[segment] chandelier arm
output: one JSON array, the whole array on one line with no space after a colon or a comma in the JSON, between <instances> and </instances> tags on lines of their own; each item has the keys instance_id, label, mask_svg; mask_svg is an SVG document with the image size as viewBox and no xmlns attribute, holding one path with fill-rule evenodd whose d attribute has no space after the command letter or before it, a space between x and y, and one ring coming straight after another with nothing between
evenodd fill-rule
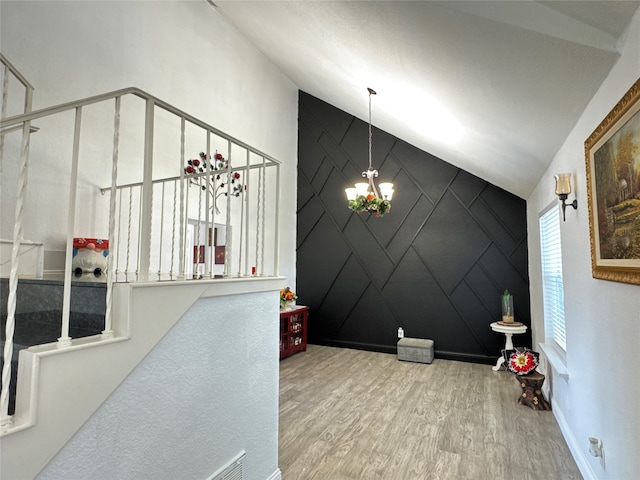
<instances>
[{"instance_id":1,"label":"chandelier arm","mask_svg":"<svg viewBox=\"0 0 640 480\"><path fill-rule=\"evenodd\" d=\"M379 195L375 185L374 178L378 176L378 171L371 168L370 168L365 172L363 172L363 178L365 175L368 180L369 186L372 193L377 197L379 197Z\"/></svg>"},{"instance_id":2,"label":"chandelier arm","mask_svg":"<svg viewBox=\"0 0 640 480\"><path fill-rule=\"evenodd\" d=\"M380 197L380 195L379 195L373 180L373 178L370 178L369 183L373 193L375 197Z\"/></svg>"}]
</instances>

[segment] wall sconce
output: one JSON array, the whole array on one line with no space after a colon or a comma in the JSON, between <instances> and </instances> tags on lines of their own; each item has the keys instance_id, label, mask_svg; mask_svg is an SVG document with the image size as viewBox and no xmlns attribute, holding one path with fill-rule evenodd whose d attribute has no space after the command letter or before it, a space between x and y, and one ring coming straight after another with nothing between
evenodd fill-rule
<instances>
[{"instance_id":1,"label":"wall sconce","mask_svg":"<svg viewBox=\"0 0 640 480\"><path fill-rule=\"evenodd\" d=\"M565 210L567 206L571 206L575 209L577 209L577 199L570 203L565 202L567 198L569 193L571 193L571 173L562 173L554 176L556 183L555 193L559 198L562 202L563 221L566 221Z\"/></svg>"}]
</instances>

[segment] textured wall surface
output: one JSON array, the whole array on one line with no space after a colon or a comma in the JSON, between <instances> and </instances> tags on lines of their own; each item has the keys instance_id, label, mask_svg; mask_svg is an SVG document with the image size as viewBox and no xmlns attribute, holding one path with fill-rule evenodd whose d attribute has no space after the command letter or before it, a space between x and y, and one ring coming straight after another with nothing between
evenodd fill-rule
<instances>
[{"instance_id":1,"label":"textured wall surface","mask_svg":"<svg viewBox=\"0 0 640 480\"><path fill-rule=\"evenodd\" d=\"M274 291L244 295L232 295L199 300L105 402L40 474L38 479L171 479L206 479L244 449L247 453L244 468L245 479L264 480L277 472L278 398L278 309Z\"/></svg>"},{"instance_id":2,"label":"textured wall surface","mask_svg":"<svg viewBox=\"0 0 640 480\"><path fill-rule=\"evenodd\" d=\"M516 320L530 325L526 230L526 202L517 197L375 128L373 132L373 167L380 171L380 181L393 181L396 191L390 213L382 218L356 214L347 209L344 188L357 181L368 163L367 124L301 91L300 96L297 255L297 269L299 302L310 306L310 339L315 342L395 352L397 327L403 326L407 336L434 339L437 356L483 362L493 362L504 344L504 337L491 331L489 324L500 319L500 295L507 288L515 297ZM530 333L516 338L516 345L531 346Z\"/></svg>"}]
</instances>

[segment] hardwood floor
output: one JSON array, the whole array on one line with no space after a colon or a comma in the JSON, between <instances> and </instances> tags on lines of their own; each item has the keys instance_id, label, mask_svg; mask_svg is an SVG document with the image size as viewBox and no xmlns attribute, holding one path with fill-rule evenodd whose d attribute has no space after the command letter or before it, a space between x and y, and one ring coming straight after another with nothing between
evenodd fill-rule
<instances>
[{"instance_id":1,"label":"hardwood floor","mask_svg":"<svg viewBox=\"0 0 640 480\"><path fill-rule=\"evenodd\" d=\"M306 350L280 362L280 419L279 464L283 480L328 480L373 479L396 480L431 479L504 479L569 480L582 478L563 438L552 412L534 410L516 403L521 390L513 374L491 371L491 366L436 359L431 365L398 361L395 355L312 345Z\"/></svg>"}]
</instances>

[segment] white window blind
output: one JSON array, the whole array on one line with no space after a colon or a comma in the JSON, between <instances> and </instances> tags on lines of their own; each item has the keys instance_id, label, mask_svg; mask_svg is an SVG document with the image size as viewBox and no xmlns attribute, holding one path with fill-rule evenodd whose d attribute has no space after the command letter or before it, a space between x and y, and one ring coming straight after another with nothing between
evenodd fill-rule
<instances>
[{"instance_id":1,"label":"white window blind","mask_svg":"<svg viewBox=\"0 0 640 480\"><path fill-rule=\"evenodd\" d=\"M545 330L547 338L551 338L566 352L563 279L562 268L562 258L559 213L559 207L557 204L541 215L540 220L541 252Z\"/></svg>"}]
</instances>

